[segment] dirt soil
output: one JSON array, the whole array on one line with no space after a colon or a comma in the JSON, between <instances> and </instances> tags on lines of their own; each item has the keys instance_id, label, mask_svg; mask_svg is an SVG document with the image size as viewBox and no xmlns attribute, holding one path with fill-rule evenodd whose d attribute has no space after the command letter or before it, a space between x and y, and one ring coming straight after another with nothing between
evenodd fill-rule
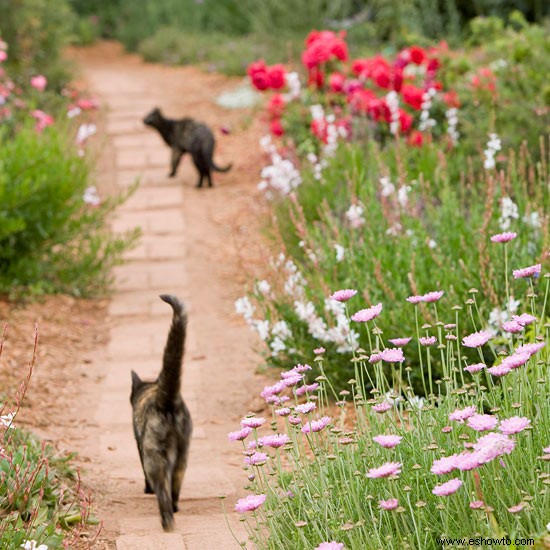
<instances>
[{"instance_id":1,"label":"dirt soil","mask_svg":"<svg viewBox=\"0 0 550 550\"><path fill-rule=\"evenodd\" d=\"M164 67L142 62L137 56L125 54L117 43L102 43L92 47L69 52L69 56L81 69L78 86L90 88L103 102L104 119L95 142L99 146L98 183L102 193L119 192L139 177L142 185L124 208L127 216L112 220L117 231L136 225L127 221L135 219L145 227L142 243L128 255L128 265L120 270L112 300L79 300L58 295L23 306L0 302L0 320L10 324L0 365L0 382L4 395L12 393L32 356L34 325L38 322L39 340L37 365L18 421L63 449L78 451L84 484L93 490L95 512L103 522L102 532L93 543L82 542L81 548L153 550L157 548L239 548L223 531L217 492L228 494L227 509L231 509L237 497L245 495L240 449L227 443L226 432L236 429L245 412L263 409L257 396L266 379L255 372L260 360L251 350L257 342L234 310L234 300L244 293L246 280L264 264L269 253L259 231L266 210L255 186L263 160L257 143L264 130L252 109L225 110L213 103L216 96L239 85L241 80L205 73L193 67ZM136 362L138 371L151 358L152 372L157 372L170 315L156 303L158 294L171 286L181 290L189 308L191 332L183 375L189 374L189 390L182 390L195 416L196 440L192 442L190 467L182 491L182 511L175 517L181 539L163 539L155 501L142 493L141 472L131 429L128 400L130 388L128 363ZM215 188L195 190L196 175L190 159L185 159L176 179L167 179L169 151L154 133L142 128L141 117L158 104L170 117L191 116L210 124L218 141L215 159L220 166L232 160L234 167L228 174L214 174ZM162 332L148 350L137 323L146 328L158 319ZM181 211L183 231L168 227L172 210ZM181 276L173 276L176 260L183 265ZM143 271L153 269L144 284L139 284ZM167 204L176 193L182 196L181 203ZM148 235L144 219L148 219L153 232ZM237 518L231 520L241 536ZM212 472L200 468L212 464ZM165 281L154 280L158 272ZM125 368L115 372L125 359Z\"/></svg>"}]
</instances>

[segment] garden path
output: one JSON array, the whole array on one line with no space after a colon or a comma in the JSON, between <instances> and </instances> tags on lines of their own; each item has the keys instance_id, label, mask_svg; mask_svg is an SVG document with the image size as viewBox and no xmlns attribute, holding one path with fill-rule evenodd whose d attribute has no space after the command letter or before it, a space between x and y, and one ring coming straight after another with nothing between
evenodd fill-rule
<instances>
[{"instance_id":1,"label":"garden path","mask_svg":"<svg viewBox=\"0 0 550 550\"><path fill-rule=\"evenodd\" d=\"M110 341L106 350L99 350L93 366L102 377L100 383L90 388L82 412L93 417L76 448L89 464L85 467L84 480L98 494L96 508L105 525L95 547L122 550L206 550L239 548L226 526L218 495L229 495L225 502L234 528L244 541L243 528L232 509L237 496L242 496L243 477L240 450L227 441L227 432L238 428L238 421L247 410L255 407L251 398L262 382L254 375L255 359L251 351L252 336L234 312L234 300L242 291L243 275L239 263L254 247L258 204L255 187L260 161L257 144L259 127L248 110L228 111L215 105L217 95L235 86L237 81L189 67L166 67L144 63L136 56L124 54L118 44L106 42L69 53L81 68L82 79L106 107L104 143L99 164L99 187L103 192L120 191L140 178L139 190L120 208L112 224L117 232L140 226L143 232L139 246L127 254L127 263L116 269L116 285L109 308ZM172 311L157 296L162 293L176 294L186 302L190 314L182 393L193 415L195 428L174 534L162 533L155 497L143 494L143 478L131 427L130 390L130 368L145 378L157 377ZM189 158L183 161L176 179L167 179L169 151L156 133L142 125L142 117L154 106L160 106L170 117L191 116L207 122L213 128L218 144L215 160L221 165L234 161L233 170L227 174L214 174L215 188L195 190L196 173ZM222 124L233 129L226 137L219 130Z\"/></svg>"}]
</instances>

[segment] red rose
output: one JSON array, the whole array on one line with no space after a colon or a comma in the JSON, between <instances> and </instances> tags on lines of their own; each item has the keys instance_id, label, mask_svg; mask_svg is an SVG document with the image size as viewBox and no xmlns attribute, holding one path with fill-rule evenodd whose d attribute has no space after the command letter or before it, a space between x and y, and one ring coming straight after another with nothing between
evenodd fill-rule
<instances>
[{"instance_id":1,"label":"red rose","mask_svg":"<svg viewBox=\"0 0 550 550\"><path fill-rule=\"evenodd\" d=\"M251 75L251 79L253 86L257 89L261 91L268 89L270 84L269 80L268 73L264 71L262 72L258 71Z\"/></svg>"},{"instance_id":2,"label":"red rose","mask_svg":"<svg viewBox=\"0 0 550 550\"><path fill-rule=\"evenodd\" d=\"M400 92L403 85L403 73L402 69L395 68L393 75L393 88L396 92Z\"/></svg>"},{"instance_id":3,"label":"red rose","mask_svg":"<svg viewBox=\"0 0 550 550\"><path fill-rule=\"evenodd\" d=\"M270 87L276 90L284 87L285 83L285 70L284 66L280 64L277 64L267 68L267 73Z\"/></svg>"},{"instance_id":4,"label":"red rose","mask_svg":"<svg viewBox=\"0 0 550 550\"><path fill-rule=\"evenodd\" d=\"M370 67L369 60L367 59L357 59L353 61L352 62L351 68L353 73L357 76L361 76L368 71L369 65Z\"/></svg>"},{"instance_id":5,"label":"red rose","mask_svg":"<svg viewBox=\"0 0 550 550\"><path fill-rule=\"evenodd\" d=\"M420 111L423 99L424 90L410 84L406 84L402 86L401 94L402 92L403 101L415 109Z\"/></svg>"},{"instance_id":6,"label":"red rose","mask_svg":"<svg viewBox=\"0 0 550 550\"><path fill-rule=\"evenodd\" d=\"M277 93L272 96L268 104L268 111L271 119L277 119L281 117L283 113L284 109L286 103L282 95Z\"/></svg>"},{"instance_id":7,"label":"red rose","mask_svg":"<svg viewBox=\"0 0 550 550\"><path fill-rule=\"evenodd\" d=\"M330 44L330 50L331 54L335 56L338 59L342 61L348 61L348 48L346 42L341 38L335 38Z\"/></svg>"},{"instance_id":8,"label":"red rose","mask_svg":"<svg viewBox=\"0 0 550 550\"><path fill-rule=\"evenodd\" d=\"M273 135L278 137L283 136L285 132L280 119L275 119L271 121L270 126L270 130Z\"/></svg>"},{"instance_id":9,"label":"red rose","mask_svg":"<svg viewBox=\"0 0 550 550\"><path fill-rule=\"evenodd\" d=\"M375 83L381 88L386 89L391 89L391 76L390 72L388 68L382 65L378 65L372 72L372 78Z\"/></svg>"},{"instance_id":10,"label":"red rose","mask_svg":"<svg viewBox=\"0 0 550 550\"><path fill-rule=\"evenodd\" d=\"M401 109L399 109L400 132L404 134L408 132L411 129L413 121L413 117L408 113L405 111Z\"/></svg>"},{"instance_id":11,"label":"red rose","mask_svg":"<svg viewBox=\"0 0 550 550\"><path fill-rule=\"evenodd\" d=\"M344 75L340 73L336 72L330 75L329 80L329 86L331 91L339 93L343 91L345 79Z\"/></svg>"},{"instance_id":12,"label":"red rose","mask_svg":"<svg viewBox=\"0 0 550 550\"><path fill-rule=\"evenodd\" d=\"M314 85L318 88L322 88L324 84L325 76L324 72L317 67L313 67L309 72L308 77L308 85Z\"/></svg>"},{"instance_id":13,"label":"red rose","mask_svg":"<svg viewBox=\"0 0 550 550\"><path fill-rule=\"evenodd\" d=\"M418 65L422 64L426 56L425 51L421 47L415 46L411 46L409 49L410 59L412 62Z\"/></svg>"},{"instance_id":14,"label":"red rose","mask_svg":"<svg viewBox=\"0 0 550 550\"><path fill-rule=\"evenodd\" d=\"M254 62L250 63L248 67L247 68L247 74L251 77L257 72L265 72L267 69L267 67L264 60L262 59L261 59Z\"/></svg>"},{"instance_id":15,"label":"red rose","mask_svg":"<svg viewBox=\"0 0 550 550\"><path fill-rule=\"evenodd\" d=\"M433 73L438 72L436 71L440 68L441 64L438 58L430 58L428 62L427 67L427 71Z\"/></svg>"}]
</instances>

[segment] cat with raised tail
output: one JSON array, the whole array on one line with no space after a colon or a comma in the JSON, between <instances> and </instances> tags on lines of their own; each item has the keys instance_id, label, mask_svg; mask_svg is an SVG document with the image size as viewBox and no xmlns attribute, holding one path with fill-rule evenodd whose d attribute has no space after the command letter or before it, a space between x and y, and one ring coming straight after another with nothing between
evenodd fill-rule
<instances>
[{"instance_id":1,"label":"cat with raised tail","mask_svg":"<svg viewBox=\"0 0 550 550\"><path fill-rule=\"evenodd\" d=\"M185 153L189 152L199 173L199 179L196 187L201 188L205 176L210 187L212 187L211 171L226 172L231 169L232 164L222 167L217 166L213 159L215 140L212 132L208 126L191 118L171 119L164 117L159 108L154 108L143 120L144 124L157 130L165 142L171 149L171 169L169 177L174 177L181 159Z\"/></svg>"},{"instance_id":2,"label":"cat with raised tail","mask_svg":"<svg viewBox=\"0 0 550 550\"><path fill-rule=\"evenodd\" d=\"M178 511L178 500L186 467L192 429L192 422L190 413L180 394L182 368L187 320L184 304L172 295L161 295L160 298L172 307L173 317L164 351L162 369L156 381L149 382L141 380L137 373L132 370L132 386L130 399L133 412L133 427L145 479L145 493L156 495L161 517L162 527L166 532L174 529L174 512Z\"/></svg>"}]
</instances>

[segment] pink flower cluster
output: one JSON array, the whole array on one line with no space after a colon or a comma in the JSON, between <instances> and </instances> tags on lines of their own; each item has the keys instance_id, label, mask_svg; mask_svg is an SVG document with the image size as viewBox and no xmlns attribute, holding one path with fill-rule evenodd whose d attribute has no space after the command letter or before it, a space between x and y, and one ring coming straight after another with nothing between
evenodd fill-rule
<instances>
[{"instance_id":1,"label":"pink flower cluster","mask_svg":"<svg viewBox=\"0 0 550 550\"><path fill-rule=\"evenodd\" d=\"M434 291L421 295L414 295L407 298L407 301L413 304L417 304L422 302L427 303L433 303L438 301L443 295L445 291Z\"/></svg>"},{"instance_id":2,"label":"pink flower cluster","mask_svg":"<svg viewBox=\"0 0 550 550\"><path fill-rule=\"evenodd\" d=\"M242 513L254 511L262 505L265 501L267 497L264 493L259 495L249 495L245 497L238 500L235 507L235 511Z\"/></svg>"},{"instance_id":3,"label":"pink flower cluster","mask_svg":"<svg viewBox=\"0 0 550 550\"><path fill-rule=\"evenodd\" d=\"M247 73L251 80L253 85L259 90L262 91L269 89L278 90L285 86L285 69L283 65L279 64L271 66L267 66L264 60L262 59L250 64L247 69Z\"/></svg>"}]
</instances>

